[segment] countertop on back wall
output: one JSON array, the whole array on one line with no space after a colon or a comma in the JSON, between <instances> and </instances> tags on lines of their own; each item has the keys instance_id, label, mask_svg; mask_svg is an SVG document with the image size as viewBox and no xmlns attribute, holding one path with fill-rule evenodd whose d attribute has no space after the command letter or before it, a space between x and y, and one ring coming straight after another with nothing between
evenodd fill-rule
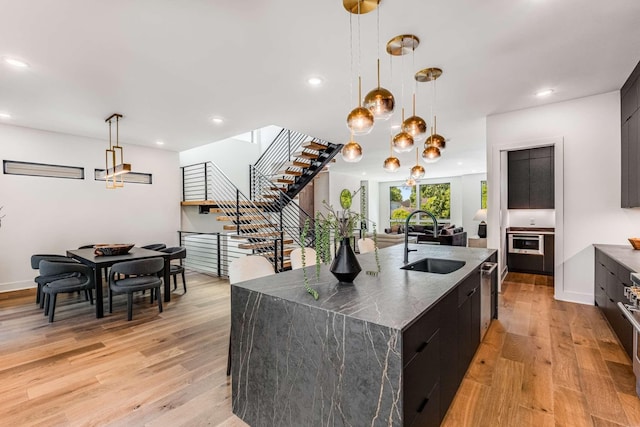
<instances>
[{"instance_id":1,"label":"countertop on back wall","mask_svg":"<svg viewBox=\"0 0 640 427\"><path fill-rule=\"evenodd\" d=\"M512 233L523 232L527 233L548 234L555 234L555 228L549 227L508 227L506 231L508 233Z\"/></svg>"}]
</instances>

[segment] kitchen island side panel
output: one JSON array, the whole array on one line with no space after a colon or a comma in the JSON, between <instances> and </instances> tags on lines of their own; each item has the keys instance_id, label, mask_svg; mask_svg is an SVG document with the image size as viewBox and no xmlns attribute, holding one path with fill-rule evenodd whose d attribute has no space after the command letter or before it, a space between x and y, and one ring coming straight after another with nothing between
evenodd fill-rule
<instances>
[{"instance_id":1,"label":"kitchen island side panel","mask_svg":"<svg viewBox=\"0 0 640 427\"><path fill-rule=\"evenodd\" d=\"M357 425L390 426L402 426L401 334L399 330L359 320L341 314L232 286L232 400L233 412L252 426L353 426Z\"/></svg>"}]
</instances>

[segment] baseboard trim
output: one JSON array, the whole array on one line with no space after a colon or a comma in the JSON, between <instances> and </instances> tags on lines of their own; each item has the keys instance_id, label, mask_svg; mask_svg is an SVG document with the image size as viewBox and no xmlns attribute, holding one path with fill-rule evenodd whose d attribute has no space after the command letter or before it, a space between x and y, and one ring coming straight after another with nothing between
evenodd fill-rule
<instances>
[{"instance_id":1,"label":"baseboard trim","mask_svg":"<svg viewBox=\"0 0 640 427\"><path fill-rule=\"evenodd\" d=\"M583 304L588 305L594 305L594 298L593 294L588 294L573 292L561 292L556 287L556 291L554 297L557 300L568 302Z\"/></svg>"},{"instance_id":2,"label":"baseboard trim","mask_svg":"<svg viewBox=\"0 0 640 427\"><path fill-rule=\"evenodd\" d=\"M21 290L36 288L35 282L31 281L20 281L18 282L14 282L4 283L0 284L0 293Z\"/></svg>"}]
</instances>

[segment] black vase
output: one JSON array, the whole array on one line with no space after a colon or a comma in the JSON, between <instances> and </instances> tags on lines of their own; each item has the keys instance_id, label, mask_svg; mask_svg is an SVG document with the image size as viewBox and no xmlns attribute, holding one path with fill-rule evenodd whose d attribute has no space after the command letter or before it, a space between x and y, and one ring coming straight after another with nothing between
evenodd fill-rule
<instances>
[{"instance_id":1,"label":"black vase","mask_svg":"<svg viewBox=\"0 0 640 427\"><path fill-rule=\"evenodd\" d=\"M342 283L352 283L361 271L361 267L350 244L350 238L346 237L341 239L341 242L335 257L330 267L331 273Z\"/></svg>"}]
</instances>

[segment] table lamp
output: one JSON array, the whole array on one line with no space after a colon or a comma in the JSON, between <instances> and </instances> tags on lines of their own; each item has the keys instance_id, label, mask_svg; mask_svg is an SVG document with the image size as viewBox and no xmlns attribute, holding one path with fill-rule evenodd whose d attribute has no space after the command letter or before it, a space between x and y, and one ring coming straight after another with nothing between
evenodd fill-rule
<instances>
[{"instance_id":1,"label":"table lamp","mask_svg":"<svg viewBox=\"0 0 640 427\"><path fill-rule=\"evenodd\" d=\"M475 214L473 218L474 221L480 221L480 223L478 229L478 236L481 238L486 238L487 234L486 224L487 214L487 210L485 209L479 209Z\"/></svg>"}]
</instances>

